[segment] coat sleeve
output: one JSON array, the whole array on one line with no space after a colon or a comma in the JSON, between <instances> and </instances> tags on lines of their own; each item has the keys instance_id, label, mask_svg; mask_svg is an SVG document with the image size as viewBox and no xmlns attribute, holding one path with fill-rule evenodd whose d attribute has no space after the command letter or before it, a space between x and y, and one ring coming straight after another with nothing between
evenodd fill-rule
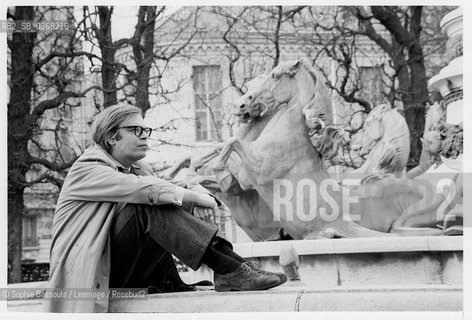
<instances>
[{"instance_id":1,"label":"coat sleeve","mask_svg":"<svg viewBox=\"0 0 472 320\"><path fill-rule=\"evenodd\" d=\"M79 161L75 164L69 173L63 187L64 196L71 200L110 202L119 202L149 204L153 205L175 203L173 204L182 205L182 201L183 189L169 182L153 176L138 176L131 174L126 174L115 170L99 159Z\"/></svg>"}]
</instances>

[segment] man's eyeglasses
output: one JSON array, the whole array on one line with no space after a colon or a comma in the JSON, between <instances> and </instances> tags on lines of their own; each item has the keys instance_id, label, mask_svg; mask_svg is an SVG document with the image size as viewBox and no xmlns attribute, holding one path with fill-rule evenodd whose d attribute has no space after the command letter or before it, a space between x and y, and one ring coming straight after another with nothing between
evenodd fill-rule
<instances>
[{"instance_id":1,"label":"man's eyeglasses","mask_svg":"<svg viewBox=\"0 0 472 320\"><path fill-rule=\"evenodd\" d=\"M123 127L119 127L119 129L124 128L129 129L133 129L134 134L138 137L141 137L143 133L143 131L146 135L146 137L150 137L150 136L152 132L152 128L147 127L145 128L144 128L140 126L121 126Z\"/></svg>"}]
</instances>

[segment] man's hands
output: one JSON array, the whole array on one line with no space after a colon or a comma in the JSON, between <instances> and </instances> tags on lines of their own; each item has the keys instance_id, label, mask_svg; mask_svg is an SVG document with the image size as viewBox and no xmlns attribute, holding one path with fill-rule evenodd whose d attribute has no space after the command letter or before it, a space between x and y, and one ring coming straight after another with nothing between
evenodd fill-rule
<instances>
[{"instance_id":1,"label":"man's hands","mask_svg":"<svg viewBox=\"0 0 472 320\"><path fill-rule=\"evenodd\" d=\"M193 215L198 218L204 221L208 221L207 222L211 221L212 213L213 215L213 210L208 208L200 207L194 207L193 211Z\"/></svg>"},{"instance_id":2,"label":"man's hands","mask_svg":"<svg viewBox=\"0 0 472 320\"><path fill-rule=\"evenodd\" d=\"M183 202L192 204L194 206L193 215L198 218L205 221L210 222L211 215L216 213L218 209L218 205L215 199L210 195L206 193L198 192L187 189L183 189L184 191Z\"/></svg>"},{"instance_id":3,"label":"man's hands","mask_svg":"<svg viewBox=\"0 0 472 320\"><path fill-rule=\"evenodd\" d=\"M193 212L194 216L200 219L205 221L209 221L212 216L212 215L216 213L218 209L218 206L216 200L211 196L207 194L199 194L198 200L196 201L195 206Z\"/></svg>"}]
</instances>

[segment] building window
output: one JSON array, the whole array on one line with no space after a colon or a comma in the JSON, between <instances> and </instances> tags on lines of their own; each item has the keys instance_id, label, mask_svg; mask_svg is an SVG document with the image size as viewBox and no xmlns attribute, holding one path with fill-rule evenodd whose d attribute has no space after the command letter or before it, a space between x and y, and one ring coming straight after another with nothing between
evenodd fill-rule
<instances>
[{"instance_id":1,"label":"building window","mask_svg":"<svg viewBox=\"0 0 472 320\"><path fill-rule=\"evenodd\" d=\"M361 97L371 103L373 107L377 106L383 102L384 82L383 84L382 68L378 66L372 66L370 67L360 67L359 72L361 93Z\"/></svg>"},{"instance_id":2,"label":"building window","mask_svg":"<svg viewBox=\"0 0 472 320\"><path fill-rule=\"evenodd\" d=\"M196 141L221 141L219 130L221 126L221 116L220 112L221 106L221 74L219 66L209 65L205 66L193 66L193 85L195 94L194 98L195 102L196 130Z\"/></svg>"},{"instance_id":3,"label":"building window","mask_svg":"<svg viewBox=\"0 0 472 320\"><path fill-rule=\"evenodd\" d=\"M37 217L35 216L23 216L22 223L23 223L22 240L22 246L25 247L35 247L39 245L37 235Z\"/></svg>"}]
</instances>

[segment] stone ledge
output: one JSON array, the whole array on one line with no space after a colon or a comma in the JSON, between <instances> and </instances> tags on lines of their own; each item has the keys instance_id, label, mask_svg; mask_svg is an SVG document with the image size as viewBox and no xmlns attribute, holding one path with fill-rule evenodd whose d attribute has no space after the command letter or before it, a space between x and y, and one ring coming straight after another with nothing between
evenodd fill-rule
<instances>
[{"instance_id":1,"label":"stone ledge","mask_svg":"<svg viewBox=\"0 0 472 320\"><path fill-rule=\"evenodd\" d=\"M352 287L316 289L305 286L295 286L286 285L267 291L218 293L214 291L206 291L194 293L178 293L158 295L152 295L145 301L116 300L110 303L110 312L260 312L320 311L461 311L463 307L462 287L458 286L433 285L427 286L390 286Z\"/></svg>"},{"instance_id":2,"label":"stone ledge","mask_svg":"<svg viewBox=\"0 0 472 320\"><path fill-rule=\"evenodd\" d=\"M282 312L305 311L463 311L463 294L461 286L436 285L418 286L367 286L337 287L321 289L316 289L292 283L288 283L280 287L265 291L219 293L212 290L192 292L159 294L150 295L147 299L123 299L110 301L110 313L144 313L148 312L161 313L238 312ZM8 302L8 310L12 312L37 312L42 310L42 300L33 300L31 301L16 301Z\"/></svg>"},{"instance_id":3,"label":"stone ledge","mask_svg":"<svg viewBox=\"0 0 472 320\"><path fill-rule=\"evenodd\" d=\"M298 240L250 243L242 243L234 244L234 251L244 257L262 257L279 256L280 252L285 246L292 245L299 255L338 254L352 253L385 252L407 252L430 251L463 251L463 236L458 236L444 237L446 236L432 237L417 236L419 237L377 238L335 239Z\"/></svg>"},{"instance_id":4,"label":"stone ledge","mask_svg":"<svg viewBox=\"0 0 472 320\"><path fill-rule=\"evenodd\" d=\"M37 281L35 282L31 282L17 283L7 284L7 288L11 289L15 288L22 289L39 289L46 288L48 281Z\"/></svg>"}]
</instances>

